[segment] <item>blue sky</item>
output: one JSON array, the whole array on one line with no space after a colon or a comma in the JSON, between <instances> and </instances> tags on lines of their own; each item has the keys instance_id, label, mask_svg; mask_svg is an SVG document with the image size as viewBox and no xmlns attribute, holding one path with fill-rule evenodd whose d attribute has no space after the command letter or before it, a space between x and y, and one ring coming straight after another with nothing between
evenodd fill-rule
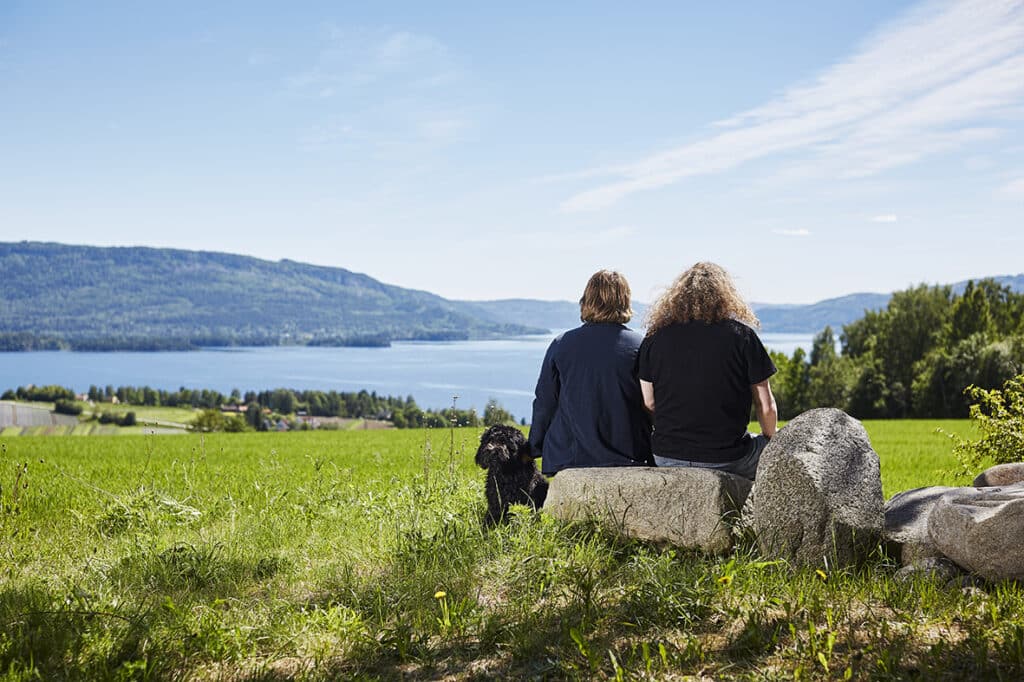
<instances>
[{"instance_id":1,"label":"blue sky","mask_svg":"<svg viewBox=\"0 0 1024 682\"><path fill-rule=\"evenodd\" d=\"M0 239L216 250L349 268L391 283L465 299L520 297L574 300L595 268L616 268L631 280L636 298L649 301L685 267L705 258L727 266L752 301L809 302L857 291L889 291L920 282L945 282L1024 269L1024 2L608 3L57 3L0 1Z\"/></svg>"}]
</instances>

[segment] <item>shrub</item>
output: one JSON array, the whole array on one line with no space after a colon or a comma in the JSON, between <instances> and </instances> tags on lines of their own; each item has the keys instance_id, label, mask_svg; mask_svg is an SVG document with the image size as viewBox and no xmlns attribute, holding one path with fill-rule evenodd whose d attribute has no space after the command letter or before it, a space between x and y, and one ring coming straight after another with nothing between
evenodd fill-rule
<instances>
[{"instance_id":1,"label":"shrub","mask_svg":"<svg viewBox=\"0 0 1024 682\"><path fill-rule=\"evenodd\" d=\"M200 432L215 432L224 430L224 417L219 409L205 409L190 423L190 430Z\"/></svg>"},{"instance_id":2,"label":"shrub","mask_svg":"<svg viewBox=\"0 0 1024 682\"><path fill-rule=\"evenodd\" d=\"M61 399L56 401L54 411L61 414L71 415L76 416L81 414L83 410L82 405L70 400Z\"/></svg>"},{"instance_id":3,"label":"shrub","mask_svg":"<svg viewBox=\"0 0 1024 682\"><path fill-rule=\"evenodd\" d=\"M1024 375L1019 375L1006 381L1001 389L984 390L973 385L964 390L971 400L970 415L981 434L979 440L969 440L954 436L954 453L966 472L976 470L985 458L990 458L997 464L1024 460Z\"/></svg>"}]
</instances>

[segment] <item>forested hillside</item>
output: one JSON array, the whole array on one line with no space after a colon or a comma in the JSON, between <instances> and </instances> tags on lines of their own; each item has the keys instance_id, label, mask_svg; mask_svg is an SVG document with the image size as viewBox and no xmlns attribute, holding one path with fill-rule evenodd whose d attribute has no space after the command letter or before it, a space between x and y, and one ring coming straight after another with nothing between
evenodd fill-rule
<instances>
[{"instance_id":1,"label":"forested hillside","mask_svg":"<svg viewBox=\"0 0 1024 682\"><path fill-rule=\"evenodd\" d=\"M17 349L71 347L77 349L171 349L207 345L305 343L335 345L382 345L397 339L461 339L547 331L479 316L465 306L432 294L384 284L368 276L339 268L318 267L286 260L272 262L239 255L152 248L107 248L28 242L0 244L0 348Z\"/></svg>"},{"instance_id":2,"label":"forested hillside","mask_svg":"<svg viewBox=\"0 0 1024 682\"><path fill-rule=\"evenodd\" d=\"M780 372L772 379L782 418L790 418L812 407L836 406L859 418L940 417L967 417L971 400L964 390L971 385L993 390L1024 371L1024 295L1012 290L1013 278L986 279L954 286L918 286L894 293L883 310L869 311L859 319L843 326L840 338L842 345L841 355L835 351L835 332L829 326L816 336L809 356L799 347L792 357L772 353Z\"/></svg>"}]
</instances>

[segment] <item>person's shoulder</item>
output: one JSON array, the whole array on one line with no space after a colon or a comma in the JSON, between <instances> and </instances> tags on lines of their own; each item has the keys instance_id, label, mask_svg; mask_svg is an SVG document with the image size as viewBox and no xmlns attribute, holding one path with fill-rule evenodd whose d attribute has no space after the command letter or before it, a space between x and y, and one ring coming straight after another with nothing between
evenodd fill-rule
<instances>
[{"instance_id":1,"label":"person's shoulder","mask_svg":"<svg viewBox=\"0 0 1024 682\"><path fill-rule=\"evenodd\" d=\"M731 318L729 318L719 322L718 324L724 326L734 333L743 336L757 336L757 332L755 328L743 321Z\"/></svg>"},{"instance_id":2,"label":"person's shoulder","mask_svg":"<svg viewBox=\"0 0 1024 682\"><path fill-rule=\"evenodd\" d=\"M622 325L619 332L622 337L634 343L639 346L645 337L642 333L631 328L625 325Z\"/></svg>"},{"instance_id":3,"label":"person's shoulder","mask_svg":"<svg viewBox=\"0 0 1024 682\"><path fill-rule=\"evenodd\" d=\"M749 344L762 344L756 328L742 321L733 319L728 319L721 322L729 331L732 335L739 339L742 343Z\"/></svg>"}]
</instances>

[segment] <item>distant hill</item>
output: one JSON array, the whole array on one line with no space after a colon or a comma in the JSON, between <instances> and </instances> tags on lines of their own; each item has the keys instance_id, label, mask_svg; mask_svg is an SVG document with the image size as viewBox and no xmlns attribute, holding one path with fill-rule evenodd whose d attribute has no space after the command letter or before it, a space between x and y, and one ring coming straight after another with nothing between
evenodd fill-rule
<instances>
[{"instance_id":1,"label":"distant hill","mask_svg":"<svg viewBox=\"0 0 1024 682\"><path fill-rule=\"evenodd\" d=\"M527 299L502 299L490 301L465 301L459 302L467 310L486 319L499 323L519 323L534 327L541 327L553 331L561 331L580 325L580 307L577 302L561 301L547 301ZM629 325L637 329L641 325L647 308L645 304L635 301L631 304L635 314Z\"/></svg>"},{"instance_id":2,"label":"distant hill","mask_svg":"<svg viewBox=\"0 0 1024 682\"><path fill-rule=\"evenodd\" d=\"M865 310L875 310L885 308L892 294L866 293L858 293L841 297L823 300L812 304L752 304L753 308L761 322L761 330L770 333L817 333L829 325L838 333L844 325L863 317Z\"/></svg>"},{"instance_id":3,"label":"distant hill","mask_svg":"<svg viewBox=\"0 0 1024 682\"><path fill-rule=\"evenodd\" d=\"M268 345L294 343L318 345L385 345L394 340L438 340L479 338L560 331L579 325L579 307L576 302L511 299L488 301L452 301L427 292L396 287L345 269L315 266L287 260L274 262L233 254L138 247L96 247L34 242L0 243L0 350L66 348L104 350L164 350L223 345ZM858 293L805 305L752 304L765 332L812 334L830 325L837 331L869 310L885 308L891 294ZM1024 291L1024 274L993 278L1017 291ZM634 301L633 328L641 328L648 306ZM962 291L966 281L952 285L955 291Z\"/></svg>"},{"instance_id":4,"label":"distant hill","mask_svg":"<svg viewBox=\"0 0 1024 682\"><path fill-rule=\"evenodd\" d=\"M762 323L761 331L773 333L817 333L829 325L838 333L843 326L863 317L865 311L884 309L888 304L892 294L874 293L856 293L840 297L828 299L811 304L751 304ZM1016 292L1024 292L1024 274L994 276L990 278ZM965 289L968 279L951 285L953 292L959 295Z\"/></svg>"},{"instance_id":5,"label":"distant hill","mask_svg":"<svg viewBox=\"0 0 1024 682\"><path fill-rule=\"evenodd\" d=\"M751 303L761 322L761 331L771 333L815 334L830 325L838 335L843 326L863 317L865 311L885 309L891 297L890 293L855 293L810 304L783 304ZM492 301L460 302L468 311L495 322L526 324L533 327L545 327L552 330L567 329L579 325L579 307L577 303L566 301L543 301L527 299L506 299ZM1024 274L1012 276L1008 275L991 277L997 282L1019 292L1024 292ZM641 328L649 305L633 301L634 317L629 326ZM954 292L961 293L966 285L966 280L951 285Z\"/></svg>"},{"instance_id":6,"label":"distant hill","mask_svg":"<svg viewBox=\"0 0 1024 682\"><path fill-rule=\"evenodd\" d=\"M136 247L109 248L33 242L0 243L0 342L13 350L19 346L154 350L211 345L303 343L334 345L384 345L391 340L484 338L502 335L546 332L545 328L481 317L465 306L432 294L384 284L366 275L339 268L320 267L286 260L272 262L233 254Z\"/></svg>"}]
</instances>

